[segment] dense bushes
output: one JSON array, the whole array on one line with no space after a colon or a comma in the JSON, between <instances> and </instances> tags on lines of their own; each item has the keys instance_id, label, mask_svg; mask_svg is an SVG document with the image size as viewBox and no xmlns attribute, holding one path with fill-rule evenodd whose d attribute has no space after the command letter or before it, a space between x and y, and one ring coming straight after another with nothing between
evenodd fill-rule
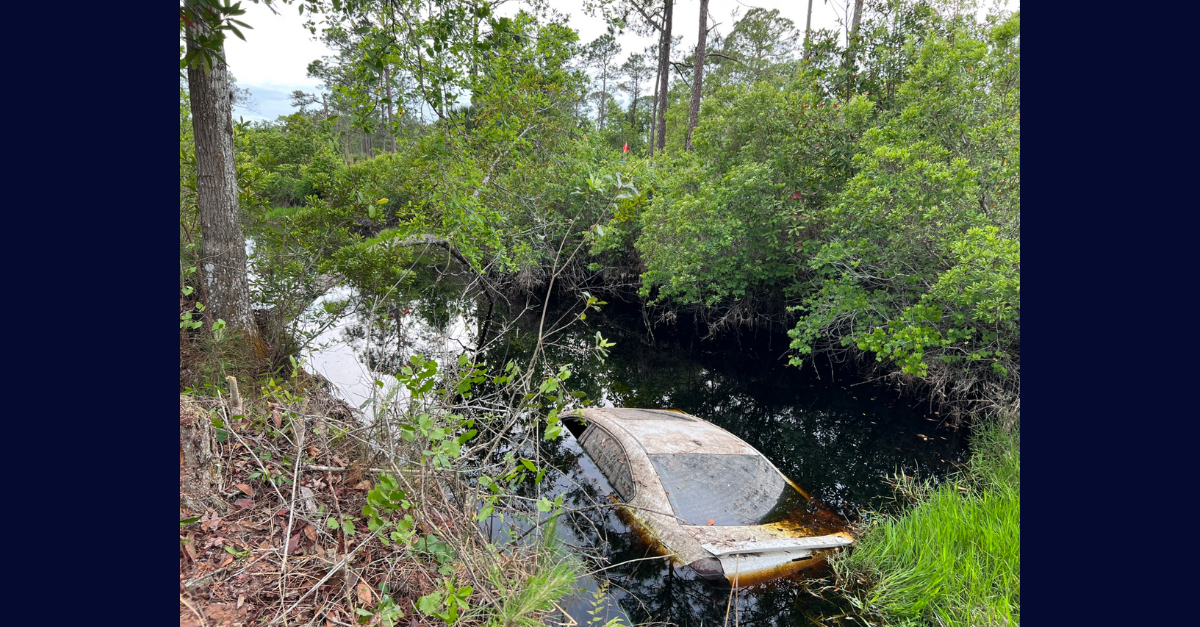
<instances>
[{"instance_id":1,"label":"dense bushes","mask_svg":"<svg viewBox=\"0 0 1200 627\"><path fill-rule=\"evenodd\" d=\"M764 322L792 327L795 364L817 353L874 356L889 373L928 385L933 396L957 409L1019 410L1020 250L1020 14L979 24L972 15L940 14L927 3L888 2L869 6L852 55L827 33L816 33L802 58L786 50L757 54L745 68L720 57L708 83L692 151L681 151L687 105L683 83L671 91L667 150L647 159L639 146L624 156L614 144L638 132L615 105L603 133L577 111L587 79L570 65L578 50L574 31L521 13L480 63L471 105L407 135L395 151L346 165L339 158L333 126L309 113L246 129L241 136L247 170L261 170L255 189L277 209L262 214L267 223L285 218L303 243L325 260L319 269L372 283L398 278L395 265L412 263L393 244L428 234L447 240L468 263L502 283L540 290L552 275L570 285L640 296L663 307L695 311L717 328ZM742 25L723 50L734 56L769 49L750 39L769 32L758 23Z\"/></svg>"},{"instance_id":2,"label":"dense bushes","mask_svg":"<svg viewBox=\"0 0 1200 627\"><path fill-rule=\"evenodd\" d=\"M963 21L947 37L928 39L898 92L896 108L885 115L882 122L865 133L854 162L857 173L817 218L825 225L808 265L815 275L801 306L793 347L803 356L818 347L855 346L895 365L900 372L929 382L941 400L984 402L992 409L1012 407L1019 399L1020 270L1020 182L1019 15L987 32Z\"/></svg>"}]
</instances>

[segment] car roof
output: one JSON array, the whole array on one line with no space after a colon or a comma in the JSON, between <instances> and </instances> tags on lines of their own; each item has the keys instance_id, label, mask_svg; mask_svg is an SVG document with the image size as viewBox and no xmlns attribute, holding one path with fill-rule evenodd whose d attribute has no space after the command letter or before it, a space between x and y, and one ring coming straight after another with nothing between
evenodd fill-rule
<instances>
[{"instance_id":1,"label":"car roof","mask_svg":"<svg viewBox=\"0 0 1200 627\"><path fill-rule=\"evenodd\" d=\"M618 427L640 444L648 455L674 454L762 455L752 447L723 429L706 421L675 411L626 408L591 408L583 411L584 419L592 419L608 428Z\"/></svg>"}]
</instances>

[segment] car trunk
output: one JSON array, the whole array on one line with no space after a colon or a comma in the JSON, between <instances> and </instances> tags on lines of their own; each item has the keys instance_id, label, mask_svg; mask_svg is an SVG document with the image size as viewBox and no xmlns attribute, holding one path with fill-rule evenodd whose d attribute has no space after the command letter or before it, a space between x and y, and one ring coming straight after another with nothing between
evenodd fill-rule
<instances>
[{"instance_id":1,"label":"car trunk","mask_svg":"<svg viewBox=\"0 0 1200 627\"><path fill-rule=\"evenodd\" d=\"M742 585L787 574L817 561L815 557L823 554L823 550L849 545L853 540L849 533L841 532L818 536L797 535L795 529L785 525L769 524L752 526L687 526L683 527L715 559L720 562L723 576L731 583ZM715 578L719 575L710 567L707 577Z\"/></svg>"}]
</instances>

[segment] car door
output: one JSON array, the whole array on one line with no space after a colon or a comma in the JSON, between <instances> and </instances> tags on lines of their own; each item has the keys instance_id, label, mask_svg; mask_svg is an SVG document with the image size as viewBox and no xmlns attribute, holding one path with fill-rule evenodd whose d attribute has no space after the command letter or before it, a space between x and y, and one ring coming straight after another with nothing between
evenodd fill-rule
<instances>
[{"instance_id":1,"label":"car door","mask_svg":"<svg viewBox=\"0 0 1200 627\"><path fill-rule=\"evenodd\" d=\"M619 500L628 503L636 496L636 490L631 471L628 455L618 440L598 424L592 423L579 438L580 445L596 465L613 488Z\"/></svg>"}]
</instances>

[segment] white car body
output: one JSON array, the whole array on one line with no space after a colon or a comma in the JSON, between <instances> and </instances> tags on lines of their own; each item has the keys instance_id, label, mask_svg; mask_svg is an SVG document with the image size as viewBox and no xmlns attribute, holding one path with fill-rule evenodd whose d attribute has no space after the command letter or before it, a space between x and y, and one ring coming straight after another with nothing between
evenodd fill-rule
<instances>
[{"instance_id":1,"label":"white car body","mask_svg":"<svg viewBox=\"0 0 1200 627\"><path fill-rule=\"evenodd\" d=\"M676 563L691 566L700 576L710 579L727 579L732 585L745 585L789 574L819 561L826 550L851 544L854 538L833 521L837 518L816 504L756 449L722 428L679 411L623 408L594 408L577 411L572 429L584 450L615 490L613 495L636 525Z\"/></svg>"}]
</instances>

